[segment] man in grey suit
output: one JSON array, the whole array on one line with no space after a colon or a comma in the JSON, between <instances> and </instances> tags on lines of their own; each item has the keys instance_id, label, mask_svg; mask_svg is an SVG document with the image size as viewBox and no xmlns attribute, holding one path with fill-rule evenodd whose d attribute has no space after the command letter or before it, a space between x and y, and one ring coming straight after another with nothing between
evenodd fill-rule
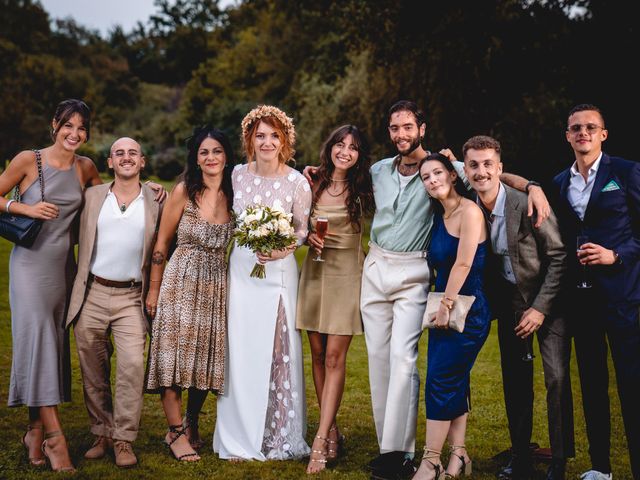
<instances>
[{"instance_id":1,"label":"man in grey suit","mask_svg":"<svg viewBox=\"0 0 640 480\"><path fill-rule=\"evenodd\" d=\"M78 268L72 292L67 319L67 327L73 322L79 361L83 379L83 392L91 424L91 431L96 437L94 444L85 454L86 459L101 459L109 450L114 449L116 465L130 468L138 463L131 444L137 437L143 398L144 366L144 351L149 324L144 309L144 300L148 287L148 277L152 251L160 219L161 207L154 199L154 192L149 186L140 184L140 173L145 161L139 144L133 138L119 138L112 146L108 162L116 177L112 183L95 186L87 190L80 222ZM113 351L112 336L117 350L115 399L111 398L110 361Z\"/></svg>"},{"instance_id":2,"label":"man in grey suit","mask_svg":"<svg viewBox=\"0 0 640 480\"><path fill-rule=\"evenodd\" d=\"M564 479L566 459L575 455L574 444L572 398L569 369L571 349L570 338L564 318L553 314L565 266L566 255L555 215L551 212L550 217L539 228L534 227L535 219L527 216L527 195L502 184L498 178L502 171L500 142L489 136L474 136L463 145L464 168L470 184L477 193L478 201L487 218L493 254L493 268L489 268L485 285L493 312L497 318L505 403L512 445L510 462L499 471L498 479L529 479L533 472L530 450L533 418L533 366L530 355L533 332L537 334L543 365L547 395L548 422L553 461L547 473L547 479Z\"/></svg>"}]
</instances>

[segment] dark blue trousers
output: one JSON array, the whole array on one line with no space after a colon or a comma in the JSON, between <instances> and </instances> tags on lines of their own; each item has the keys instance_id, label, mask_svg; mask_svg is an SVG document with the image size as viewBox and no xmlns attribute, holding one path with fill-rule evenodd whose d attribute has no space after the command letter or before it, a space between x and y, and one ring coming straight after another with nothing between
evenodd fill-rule
<instances>
[{"instance_id":1,"label":"dark blue trousers","mask_svg":"<svg viewBox=\"0 0 640 480\"><path fill-rule=\"evenodd\" d=\"M612 305L594 288L576 292L574 298L567 306L571 314L583 401L590 455L593 469L603 472L610 472L610 437L611 433L610 406L608 391L609 379L607 360L608 348L611 349L626 436L628 444L632 472L635 480L640 480L640 306L624 304Z\"/></svg>"}]
</instances>

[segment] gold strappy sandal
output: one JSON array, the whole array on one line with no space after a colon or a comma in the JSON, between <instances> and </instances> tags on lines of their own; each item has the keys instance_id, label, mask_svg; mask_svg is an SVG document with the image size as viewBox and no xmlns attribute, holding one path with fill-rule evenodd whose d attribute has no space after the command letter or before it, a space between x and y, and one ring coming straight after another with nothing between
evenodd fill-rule
<instances>
[{"instance_id":1,"label":"gold strappy sandal","mask_svg":"<svg viewBox=\"0 0 640 480\"><path fill-rule=\"evenodd\" d=\"M308 474L316 474L326 469L327 459L327 449L328 439L317 435L316 436L313 443L308 466L306 472ZM324 450L318 450L313 448L316 439L321 440L325 446ZM313 464L318 464L318 469L310 470ZM320 458L312 458L314 454L320 456Z\"/></svg>"},{"instance_id":2,"label":"gold strappy sandal","mask_svg":"<svg viewBox=\"0 0 640 480\"><path fill-rule=\"evenodd\" d=\"M455 446L457 445L452 445L449 447L451 455L456 457L460 460L462 464L457 474L453 475L447 473L445 477L447 479L460 477L461 476L470 476L472 473L472 462L470 458L468 462L465 458L464 451L462 455L455 452L458 450L464 450L466 453L466 447L463 445Z\"/></svg>"},{"instance_id":3,"label":"gold strappy sandal","mask_svg":"<svg viewBox=\"0 0 640 480\"><path fill-rule=\"evenodd\" d=\"M42 424L34 425L30 424L27 426L27 430L23 436L21 442L24 447L28 457L30 465L36 467L41 467L46 465L46 460L44 456L36 457L29 457L29 450L30 446L25 439L31 430L39 430L44 431Z\"/></svg>"},{"instance_id":4,"label":"gold strappy sandal","mask_svg":"<svg viewBox=\"0 0 640 480\"><path fill-rule=\"evenodd\" d=\"M440 456L441 452L430 449L425 447L423 455L421 460L428 462L432 466L434 474L433 480L443 480L445 477L445 475L442 464L440 462ZM436 463L431 460L435 460L439 463Z\"/></svg>"},{"instance_id":5,"label":"gold strappy sandal","mask_svg":"<svg viewBox=\"0 0 640 480\"><path fill-rule=\"evenodd\" d=\"M59 430L49 432L45 432L44 440L41 447L44 456L51 466L51 467L54 472L76 472L75 467L71 466L57 468L53 468L51 460L47 452L47 441L52 438L60 436L64 437L63 432Z\"/></svg>"}]
</instances>

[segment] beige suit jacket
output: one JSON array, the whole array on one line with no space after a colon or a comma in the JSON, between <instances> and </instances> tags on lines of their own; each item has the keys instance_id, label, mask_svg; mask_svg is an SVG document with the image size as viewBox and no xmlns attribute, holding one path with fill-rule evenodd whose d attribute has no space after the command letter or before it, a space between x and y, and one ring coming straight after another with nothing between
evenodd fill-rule
<instances>
[{"instance_id":1,"label":"beige suit jacket","mask_svg":"<svg viewBox=\"0 0 640 480\"><path fill-rule=\"evenodd\" d=\"M97 223L100 211L111 187L112 183L94 186L85 191L85 202L80 221L78 259L78 267L72 291L66 323L66 327L76 320L82 308L86 294L86 287L90 272L90 264L93 253L97 228ZM161 205L154 200L155 194L148 186L142 185L143 198L145 211L145 225L142 270L142 287L141 291L143 310L143 317L148 318L144 310L144 300L147 292L152 250L156 239L161 213Z\"/></svg>"}]
</instances>

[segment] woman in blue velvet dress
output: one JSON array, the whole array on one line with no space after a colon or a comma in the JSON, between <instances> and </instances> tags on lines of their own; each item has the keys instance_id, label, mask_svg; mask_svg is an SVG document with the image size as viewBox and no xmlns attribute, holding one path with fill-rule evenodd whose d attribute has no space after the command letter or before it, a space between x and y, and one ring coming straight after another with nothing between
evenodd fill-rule
<instances>
[{"instance_id":1,"label":"woman in blue velvet dress","mask_svg":"<svg viewBox=\"0 0 640 480\"><path fill-rule=\"evenodd\" d=\"M436 328L429 330L426 384L425 388L427 427L424 455L418 471L413 478L423 480L439 479L446 474L439 458L444 442L448 441L451 454L446 473L454 477L471 474L471 462L465 447L466 424L470 405L470 372L478 354L488 335L490 327L490 312L482 289L482 277L487 247L486 240L487 236L483 214L475 202L465 197L467 193L451 162L441 154L431 154L421 162L420 175L426 190L434 204L435 214L429 251L429 263L436 271L435 291L445 293L435 320ZM464 331L460 333L448 328L449 313L459 295L476 295L476 299L466 318Z\"/></svg>"}]
</instances>

